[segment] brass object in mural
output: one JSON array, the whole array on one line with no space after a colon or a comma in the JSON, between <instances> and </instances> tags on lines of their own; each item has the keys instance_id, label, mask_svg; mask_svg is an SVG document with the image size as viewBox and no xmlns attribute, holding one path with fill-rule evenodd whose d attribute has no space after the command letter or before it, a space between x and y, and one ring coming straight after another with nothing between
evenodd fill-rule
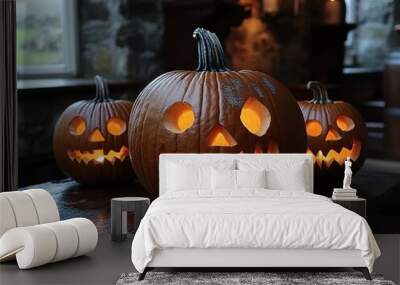
<instances>
[{"instance_id":1,"label":"brass object in mural","mask_svg":"<svg viewBox=\"0 0 400 285\"><path fill-rule=\"evenodd\" d=\"M279 56L279 46L274 36L265 23L258 17L252 17L245 19L240 26L236 28L232 28L230 33L226 41L226 49L231 61L231 65L234 70L256 70L264 73L271 74L275 70L278 63Z\"/></svg>"}]
</instances>

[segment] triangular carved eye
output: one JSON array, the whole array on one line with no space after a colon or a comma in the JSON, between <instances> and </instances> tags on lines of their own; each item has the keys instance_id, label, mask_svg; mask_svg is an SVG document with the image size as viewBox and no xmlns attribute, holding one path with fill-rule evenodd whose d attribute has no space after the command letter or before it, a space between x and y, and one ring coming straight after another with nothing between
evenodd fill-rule
<instances>
[{"instance_id":1,"label":"triangular carved eye","mask_svg":"<svg viewBox=\"0 0 400 285\"><path fill-rule=\"evenodd\" d=\"M93 130L89 137L89 141L92 142L104 142L105 140L105 139L101 132L101 131L97 128Z\"/></svg>"},{"instance_id":2,"label":"triangular carved eye","mask_svg":"<svg viewBox=\"0 0 400 285\"><path fill-rule=\"evenodd\" d=\"M271 121L271 115L268 109L259 101L254 97L249 97L243 106L241 111L240 118L243 124L249 132L258 136L263 136L267 131L270 125Z\"/></svg>"},{"instance_id":3,"label":"triangular carved eye","mask_svg":"<svg viewBox=\"0 0 400 285\"><path fill-rule=\"evenodd\" d=\"M219 124L217 124L210 132L207 138L207 139L208 146L212 146L231 147L237 145L236 141L232 136L224 127Z\"/></svg>"},{"instance_id":4,"label":"triangular carved eye","mask_svg":"<svg viewBox=\"0 0 400 285\"><path fill-rule=\"evenodd\" d=\"M326 141L336 141L342 139L341 135L333 129L329 129L327 134L325 138Z\"/></svg>"}]
</instances>

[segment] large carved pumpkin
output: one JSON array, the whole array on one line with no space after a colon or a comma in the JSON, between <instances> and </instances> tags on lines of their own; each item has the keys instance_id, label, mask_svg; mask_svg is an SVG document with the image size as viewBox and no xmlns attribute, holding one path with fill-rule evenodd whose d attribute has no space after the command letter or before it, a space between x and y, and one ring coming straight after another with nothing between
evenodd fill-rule
<instances>
[{"instance_id":1,"label":"large carved pumpkin","mask_svg":"<svg viewBox=\"0 0 400 285\"><path fill-rule=\"evenodd\" d=\"M223 50L216 35L200 28L194 31L194 36L197 40L199 63L196 71L172 71L164 74L155 79L143 90L134 103L129 124L129 149L133 167L140 181L152 195L158 195L158 159L160 153L200 153L221 152L225 153L284 152L305 152L306 148L305 128L301 112L295 100L286 87L268 75L259 72L246 70L235 72L226 67Z\"/></svg>"},{"instance_id":2,"label":"large carved pumpkin","mask_svg":"<svg viewBox=\"0 0 400 285\"><path fill-rule=\"evenodd\" d=\"M95 76L96 88L96 97L92 100L85 100L74 103L65 110L57 122L54 133L53 142L53 148L56 161L61 170L79 182L85 184L95 184L99 185L108 184L121 184L130 180L133 174L129 160L127 138L128 140L127 127L130 112L132 108L132 103L125 100L115 100L109 99L107 83L99 76Z\"/></svg>"},{"instance_id":3,"label":"large carved pumpkin","mask_svg":"<svg viewBox=\"0 0 400 285\"><path fill-rule=\"evenodd\" d=\"M312 81L308 83L307 87L312 90L314 98L310 101L304 101L298 102L304 117L306 127L308 146L307 152L313 154L315 165L315 174L319 182L336 179L343 176L344 166L344 162L348 156L353 160L352 168L354 173L361 167L364 160L363 152L366 135L366 126L360 113L354 107L347 103L342 101L330 101L325 87L319 82Z\"/></svg>"}]
</instances>

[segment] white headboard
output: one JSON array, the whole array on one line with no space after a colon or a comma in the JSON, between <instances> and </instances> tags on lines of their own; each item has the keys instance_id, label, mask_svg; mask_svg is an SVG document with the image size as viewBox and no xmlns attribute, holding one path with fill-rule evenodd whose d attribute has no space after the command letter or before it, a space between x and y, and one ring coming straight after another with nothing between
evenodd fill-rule
<instances>
[{"instance_id":1,"label":"white headboard","mask_svg":"<svg viewBox=\"0 0 400 285\"><path fill-rule=\"evenodd\" d=\"M176 153L172 154L161 154L159 161L159 195L163 195L166 191L167 179L167 168L168 162L181 162L185 160L192 162L196 160L207 161L212 165L214 161L226 160L230 160L234 161L238 159L259 159L271 161L276 160L284 160L292 162L305 162L305 167L308 168L306 172L309 177L308 178L309 184L308 182L309 188L305 191L313 193L313 158L311 154L231 154L233 153L226 154L222 153L214 154L193 154Z\"/></svg>"}]
</instances>

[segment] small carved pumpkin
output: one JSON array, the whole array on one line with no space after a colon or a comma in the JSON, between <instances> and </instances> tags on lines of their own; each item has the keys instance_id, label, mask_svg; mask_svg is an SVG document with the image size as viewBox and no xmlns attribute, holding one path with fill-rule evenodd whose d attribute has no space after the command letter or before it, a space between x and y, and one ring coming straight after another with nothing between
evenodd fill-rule
<instances>
[{"instance_id":1,"label":"small carved pumpkin","mask_svg":"<svg viewBox=\"0 0 400 285\"><path fill-rule=\"evenodd\" d=\"M256 71L244 70L238 72L230 70L226 65L223 50L216 35L201 28L195 30L194 35L198 42L199 64L196 71L171 71L160 76L151 82L140 94L134 103L129 124L129 149L133 167L139 179L149 192L154 196L158 194L158 159L160 153L206 153L223 152L227 153L290 152L306 152L305 128L300 110L294 98L286 87L268 75Z\"/></svg>"},{"instance_id":2,"label":"small carved pumpkin","mask_svg":"<svg viewBox=\"0 0 400 285\"><path fill-rule=\"evenodd\" d=\"M326 89L320 82L312 81L308 83L307 88L312 90L314 98L310 101L304 101L298 102L304 117L306 128L308 147L307 152L313 154L314 158L316 178L322 181L336 179L343 175L344 167L344 163L347 157L351 158L353 162L352 168L354 173L361 167L364 160L363 152L366 135L366 126L360 113L354 107L347 103L342 101L331 101L328 97Z\"/></svg>"},{"instance_id":3,"label":"small carved pumpkin","mask_svg":"<svg viewBox=\"0 0 400 285\"><path fill-rule=\"evenodd\" d=\"M113 100L109 98L107 83L99 76L95 76L96 88L96 97L92 100L85 100L74 103L65 110L57 122L54 133L53 142L53 148L56 161L61 170L79 182L85 184L121 184L131 179L133 174L130 166L127 141L127 125L130 112L132 108L132 103L125 100Z\"/></svg>"}]
</instances>

